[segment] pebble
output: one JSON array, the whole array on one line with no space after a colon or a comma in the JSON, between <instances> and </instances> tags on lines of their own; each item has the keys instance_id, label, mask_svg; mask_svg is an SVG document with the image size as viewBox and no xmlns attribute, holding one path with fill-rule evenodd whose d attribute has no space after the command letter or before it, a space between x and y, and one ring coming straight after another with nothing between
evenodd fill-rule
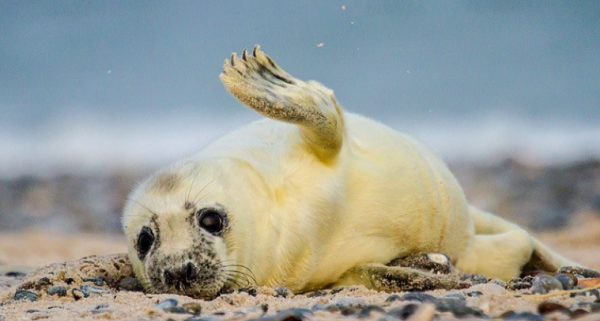
<instances>
[{"instance_id":1,"label":"pebble","mask_svg":"<svg viewBox=\"0 0 600 321\"><path fill-rule=\"evenodd\" d=\"M311 298L316 297L320 297L324 296L328 294L327 291L321 290L316 290L318 291L311 292L306 295L307 297Z\"/></svg>"},{"instance_id":2,"label":"pebble","mask_svg":"<svg viewBox=\"0 0 600 321\"><path fill-rule=\"evenodd\" d=\"M250 287L246 288L243 288L239 289L239 292L242 293L247 293L251 296L256 297L258 293L256 287Z\"/></svg>"},{"instance_id":3,"label":"pebble","mask_svg":"<svg viewBox=\"0 0 600 321\"><path fill-rule=\"evenodd\" d=\"M291 309L283 310L274 315L264 316L255 320L266 321L300 321L313 314L314 313L310 310L298 308L293 308Z\"/></svg>"},{"instance_id":4,"label":"pebble","mask_svg":"<svg viewBox=\"0 0 600 321\"><path fill-rule=\"evenodd\" d=\"M60 297L63 297L67 295L67 288L63 286L52 286L46 290L46 293L49 295L56 295Z\"/></svg>"},{"instance_id":5,"label":"pebble","mask_svg":"<svg viewBox=\"0 0 600 321\"><path fill-rule=\"evenodd\" d=\"M293 292L287 288L285 287L278 287L274 289L276 293L274 297L285 298L293 296Z\"/></svg>"},{"instance_id":6,"label":"pebble","mask_svg":"<svg viewBox=\"0 0 600 321\"><path fill-rule=\"evenodd\" d=\"M86 282L91 282L95 284L93 285L99 286L103 286L105 283L105 281L103 277L90 277L88 278L84 278L83 281Z\"/></svg>"},{"instance_id":7,"label":"pebble","mask_svg":"<svg viewBox=\"0 0 600 321\"><path fill-rule=\"evenodd\" d=\"M583 309L577 309L573 311L571 311L570 316L573 319L575 319L585 315L589 314L589 312Z\"/></svg>"},{"instance_id":8,"label":"pebble","mask_svg":"<svg viewBox=\"0 0 600 321\"><path fill-rule=\"evenodd\" d=\"M178 305L178 301L175 299L172 298L165 300L154 305L153 308L159 309L163 309L164 310L169 308L174 307Z\"/></svg>"},{"instance_id":9,"label":"pebble","mask_svg":"<svg viewBox=\"0 0 600 321\"><path fill-rule=\"evenodd\" d=\"M36 288L39 289L43 286L46 286L51 284L51 283L48 277L43 277L39 279L36 284Z\"/></svg>"},{"instance_id":10,"label":"pebble","mask_svg":"<svg viewBox=\"0 0 600 321\"><path fill-rule=\"evenodd\" d=\"M85 293L83 294L87 294L86 297L90 295L88 294L101 294L109 292L108 290L102 288L86 285L85 285L81 287L81 290Z\"/></svg>"},{"instance_id":11,"label":"pebble","mask_svg":"<svg viewBox=\"0 0 600 321\"><path fill-rule=\"evenodd\" d=\"M358 317L361 318L366 318L370 316L373 312L381 313L385 313L385 310L381 307L377 305L367 305L358 313Z\"/></svg>"},{"instance_id":12,"label":"pebble","mask_svg":"<svg viewBox=\"0 0 600 321\"><path fill-rule=\"evenodd\" d=\"M28 300L33 302L38 300L39 296L37 293L31 291L25 290L17 290L13 297L14 300Z\"/></svg>"},{"instance_id":13,"label":"pebble","mask_svg":"<svg viewBox=\"0 0 600 321\"><path fill-rule=\"evenodd\" d=\"M201 304L196 302L187 302L189 303L184 303L182 306L192 313L192 314L197 315L201 314L202 308Z\"/></svg>"},{"instance_id":14,"label":"pebble","mask_svg":"<svg viewBox=\"0 0 600 321\"><path fill-rule=\"evenodd\" d=\"M472 297L478 297L483 295L483 293L479 291L474 291L466 293L467 296Z\"/></svg>"},{"instance_id":15,"label":"pebble","mask_svg":"<svg viewBox=\"0 0 600 321\"><path fill-rule=\"evenodd\" d=\"M119 290L135 292L141 292L144 290L142 285L140 281L136 278L128 277L129 278L124 278L119 281L118 286Z\"/></svg>"},{"instance_id":16,"label":"pebble","mask_svg":"<svg viewBox=\"0 0 600 321\"><path fill-rule=\"evenodd\" d=\"M555 278L547 274L539 274L533 280L531 289L532 293L537 294L545 294L551 291L556 290L564 290L561 282Z\"/></svg>"},{"instance_id":17,"label":"pebble","mask_svg":"<svg viewBox=\"0 0 600 321\"><path fill-rule=\"evenodd\" d=\"M553 277L556 278L562 285L564 290L569 290L573 289L574 286L577 285L577 278L572 275L564 274L565 273L560 273Z\"/></svg>"},{"instance_id":18,"label":"pebble","mask_svg":"<svg viewBox=\"0 0 600 321\"><path fill-rule=\"evenodd\" d=\"M531 288L534 278L535 277L530 276L526 276L522 278L514 278L508 281L505 288L508 290L516 291L519 290L523 290Z\"/></svg>"},{"instance_id":19,"label":"pebble","mask_svg":"<svg viewBox=\"0 0 600 321\"><path fill-rule=\"evenodd\" d=\"M71 291L71 293L74 299L76 300L80 300L80 299L89 297L89 293L85 292L78 288L73 288Z\"/></svg>"},{"instance_id":20,"label":"pebble","mask_svg":"<svg viewBox=\"0 0 600 321\"><path fill-rule=\"evenodd\" d=\"M191 314L189 310L181 306L175 306L171 307L163 308L162 310L168 313L183 314Z\"/></svg>"},{"instance_id":21,"label":"pebble","mask_svg":"<svg viewBox=\"0 0 600 321\"><path fill-rule=\"evenodd\" d=\"M414 314L418 309L419 305L412 303L411 303L402 307L393 309L389 311L386 315L392 317L393 319L397 319L404 320L408 318Z\"/></svg>"},{"instance_id":22,"label":"pebble","mask_svg":"<svg viewBox=\"0 0 600 321\"><path fill-rule=\"evenodd\" d=\"M65 281L65 283L69 285L75 282L76 281L72 278L66 278Z\"/></svg>"},{"instance_id":23,"label":"pebble","mask_svg":"<svg viewBox=\"0 0 600 321\"><path fill-rule=\"evenodd\" d=\"M27 274L22 272L16 271L8 271L10 272L6 272L5 275L6 277L10 277L19 278L27 276L25 275Z\"/></svg>"},{"instance_id":24,"label":"pebble","mask_svg":"<svg viewBox=\"0 0 600 321\"><path fill-rule=\"evenodd\" d=\"M590 289L592 290L588 290L579 292L571 293L570 296L571 297L573 298L577 296L595 296L597 299L600 298L600 292L597 290L599 289ZM575 290L582 290L586 289L586 287L579 285L576 286L572 289Z\"/></svg>"},{"instance_id":25,"label":"pebble","mask_svg":"<svg viewBox=\"0 0 600 321\"><path fill-rule=\"evenodd\" d=\"M405 294L398 300L403 301L409 301L428 302L435 302L437 298L433 296L422 292L410 292ZM388 301L387 299L386 302Z\"/></svg>"},{"instance_id":26,"label":"pebble","mask_svg":"<svg viewBox=\"0 0 600 321\"><path fill-rule=\"evenodd\" d=\"M538 305L537 309L540 314L543 315L549 314L555 312L561 312L567 310L568 312L568 309L564 306L558 303L551 302L547 301L544 301Z\"/></svg>"},{"instance_id":27,"label":"pebble","mask_svg":"<svg viewBox=\"0 0 600 321\"><path fill-rule=\"evenodd\" d=\"M485 315L481 310L473 308L466 306L466 302L464 298L461 300L453 298L441 298L436 300L435 305L436 309L441 312L450 312L456 317L460 318L468 316L482 317Z\"/></svg>"},{"instance_id":28,"label":"pebble","mask_svg":"<svg viewBox=\"0 0 600 321\"><path fill-rule=\"evenodd\" d=\"M503 313L500 317L504 320L509 321L513 320L514 321L543 321L544 317L541 315L527 312L517 313L513 312L515 311L510 311Z\"/></svg>"}]
</instances>

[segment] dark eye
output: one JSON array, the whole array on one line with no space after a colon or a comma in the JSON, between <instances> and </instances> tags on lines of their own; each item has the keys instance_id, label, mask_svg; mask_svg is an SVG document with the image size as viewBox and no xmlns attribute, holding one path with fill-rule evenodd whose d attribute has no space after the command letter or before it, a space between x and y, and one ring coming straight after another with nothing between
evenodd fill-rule
<instances>
[{"instance_id":1,"label":"dark eye","mask_svg":"<svg viewBox=\"0 0 600 321\"><path fill-rule=\"evenodd\" d=\"M203 209L198 212L199 218L199 223L200 227L201 227L207 231L212 234L217 234L222 231L224 226L224 222L222 214L217 211L213 209Z\"/></svg>"},{"instance_id":2,"label":"dark eye","mask_svg":"<svg viewBox=\"0 0 600 321\"><path fill-rule=\"evenodd\" d=\"M151 247L154 242L155 239L151 229L147 226L143 227L138 237L136 248L139 254L142 258L147 254Z\"/></svg>"}]
</instances>

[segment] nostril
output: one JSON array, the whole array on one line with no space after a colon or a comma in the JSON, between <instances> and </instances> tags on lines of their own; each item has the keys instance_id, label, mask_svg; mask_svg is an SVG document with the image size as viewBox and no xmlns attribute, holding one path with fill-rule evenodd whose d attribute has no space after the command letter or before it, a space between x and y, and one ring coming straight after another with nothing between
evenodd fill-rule
<instances>
[{"instance_id":1,"label":"nostril","mask_svg":"<svg viewBox=\"0 0 600 321\"><path fill-rule=\"evenodd\" d=\"M194 265L190 262L186 265L185 269L186 273L185 275L187 280L190 280L196 277L196 270Z\"/></svg>"}]
</instances>

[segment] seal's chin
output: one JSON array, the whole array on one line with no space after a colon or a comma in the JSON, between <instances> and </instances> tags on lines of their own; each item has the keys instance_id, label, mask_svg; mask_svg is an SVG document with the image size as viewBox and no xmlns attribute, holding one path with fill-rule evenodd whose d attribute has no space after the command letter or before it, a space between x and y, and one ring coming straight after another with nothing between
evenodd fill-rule
<instances>
[{"instance_id":1,"label":"seal's chin","mask_svg":"<svg viewBox=\"0 0 600 321\"><path fill-rule=\"evenodd\" d=\"M157 293L169 293L188 296L196 299L209 300L214 299L223 293L223 289L227 287L226 285L221 285L217 283L208 283L203 280L188 280L190 281L185 281L167 284L163 283L154 285L153 287Z\"/></svg>"}]
</instances>

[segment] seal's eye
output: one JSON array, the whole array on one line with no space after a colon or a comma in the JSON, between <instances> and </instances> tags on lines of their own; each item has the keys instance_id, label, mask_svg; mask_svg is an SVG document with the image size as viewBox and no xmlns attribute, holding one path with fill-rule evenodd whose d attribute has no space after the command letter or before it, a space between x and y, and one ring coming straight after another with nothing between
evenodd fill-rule
<instances>
[{"instance_id":1,"label":"seal's eye","mask_svg":"<svg viewBox=\"0 0 600 321\"><path fill-rule=\"evenodd\" d=\"M141 231L138 237L136 248L140 256L142 257L146 255L150 249L155 239L151 229L148 227L144 226Z\"/></svg>"},{"instance_id":2,"label":"seal's eye","mask_svg":"<svg viewBox=\"0 0 600 321\"><path fill-rule=\"evenodd\" d=\"M212 234L217 234L222 231L224 226L224 222L222 214L217 211L213 209L203 209L198 212L199 218L199 223L200 227L201 227L207 231Z\"/></svg>"}]
</instances>

